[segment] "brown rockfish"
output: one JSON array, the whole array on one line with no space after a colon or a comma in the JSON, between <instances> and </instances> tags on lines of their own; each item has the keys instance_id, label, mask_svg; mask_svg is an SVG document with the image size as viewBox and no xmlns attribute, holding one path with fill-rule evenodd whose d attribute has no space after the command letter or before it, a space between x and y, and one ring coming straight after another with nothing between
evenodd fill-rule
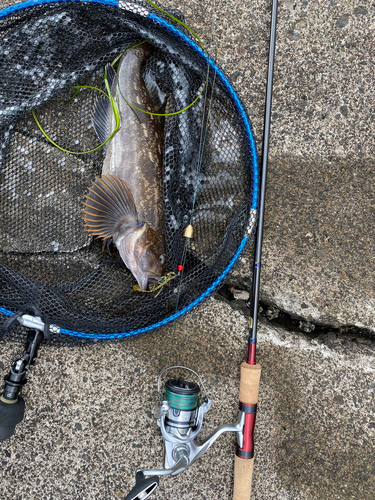
<instances>
[{"instance_id":1,"label":"brown rockfish","mask_svg":"<svg viewBox=\"0 0 375 500\"><path fill-rule=\"evenodd\" d=\"M86 196L84 214L83 218L88 232L103 239L112 238L125 264L135 277L141 290L146 290L149 284L154 283L164 275L166 268L166 254L163 227L162 175L162 125L160 117L138 111L129 105L125 100L146 111L158 112L162 104L163 95L149 77L147 86L142 76L142 70L151 49L149 44L145 43L126 52L119 62L118 77L110 65L106 67L108 82L120 113L120 128L107 145L101 178L96 178ZM94 127L101 143L105 142L115 126L115 119L108 99L104 97L98 100L93 117Z\"/></svg>"}]
</instances>

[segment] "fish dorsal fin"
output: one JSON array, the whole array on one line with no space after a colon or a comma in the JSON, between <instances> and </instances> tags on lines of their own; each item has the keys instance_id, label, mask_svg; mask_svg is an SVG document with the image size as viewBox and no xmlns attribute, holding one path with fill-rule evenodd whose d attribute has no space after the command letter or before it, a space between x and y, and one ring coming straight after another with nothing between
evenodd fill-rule
<instances>
[{"instance_id":1,"label":"fish dorsal fin","mask_svg":"<svg viewBox=\"0 0 375 500\"><path fill-rule=\"evenodd\" d=\"M151 69L143 71L143 79L148 93L150 97L154 107L155 111L157 112L161 111L165 104L167 96L160 88L157 84L154 73Z\"/></svg>"},{"instance_id":2,"label":"fish dorsal fin","mask_svg":"<svg viewBox=\"0 0 375 500\"><path fill-rule=\"evenodd\" d=\"M93 125L96 133L101 144L103 144L109 137L111 132L110 129L110 119L112 111L110 100L107 97L103 96L97 99L94 110L93 117ZM116 72L110 64L105 65L105 71L110 89L113 96L115 88L116 82Z\"/></svg>"},{"instance_id":3,"label":"fish dorsal fin","mask_svg":"<svg viewBox=\"0 0 375 500\"><path fill-rule=\"evenodd\" d=\"M112 94L113 92L116 81L116 72L111 64L107 63L105 67L105 72L108 82L110 89Z\"/></svg>"},{"instance_id":4,"label":"fish dorsal fin","mask_svg":"<svg viewBox=\"0 0 375 500\"><path fill-rule=\"evenodd\" d=\"M113 175L104 175L100 178L96 178L89 190L84 203L83 203L86 208L82 210L85 215L83 217L86 229L90 234L104 238L112 237L121 227L121 231L125 231L138 227L138 218L133 196L126 183L121 179Z\"/></svg>"}]
</instances>

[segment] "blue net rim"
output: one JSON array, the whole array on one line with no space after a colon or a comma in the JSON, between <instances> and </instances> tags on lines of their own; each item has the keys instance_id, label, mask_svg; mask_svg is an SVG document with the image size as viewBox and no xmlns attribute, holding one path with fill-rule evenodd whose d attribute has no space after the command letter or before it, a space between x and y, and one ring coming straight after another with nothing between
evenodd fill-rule
<instances>
[{"instance_id":1,"label":"blue net rim","mask_svg":"<svg viewBox=\"0 0 375 500\"><path fill-rule=\"evenodd\" d=\"M177 28L153 13L149 12L147 16L148 19L170 31L176 36L186 43L202 58L209 63L210 67L216 74L228 91L240 114L247 133L251 155L252 171L252 180L251 205L252 212L258 209L259 196L260 176L255 140L249 119L243 106L236 92L221 70L194 41ZM190 304L174 314L163 320L143 328L138 329L125 332L109 334L108 333L98 334L88 333L61 328L54 326L58 329L60 334L83 339L98 340L115 340L129 338L146 333L163 326L167 325L191 310L204 300L216 289L220 286L235 264L247 243L248 238L244 237L241 242L239 247L229 263L219 277L213 282L209 288ZM120 8L118 0L29 0L8 7L0 11L0 19L26 9L41 5L59 3L88 3L106 5ZM15 313L3 307L0 307L0 312L9 317L13 316Z\"/></svg>"}]
</instances>

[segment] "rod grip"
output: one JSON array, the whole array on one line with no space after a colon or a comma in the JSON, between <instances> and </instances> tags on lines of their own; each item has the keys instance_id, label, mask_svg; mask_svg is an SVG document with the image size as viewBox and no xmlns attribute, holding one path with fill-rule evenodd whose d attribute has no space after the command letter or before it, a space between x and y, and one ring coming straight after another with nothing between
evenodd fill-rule
<instances>
[{"instance_id":1,"label":"rod grip","mask_svg":"<svg viewBox=\"0 0 375 500\"><path fill-rule=\"evenodd\" d=\"M254 458L250 459L242 459L235 455L234 478L234 485L233 500L249 500L251 495L252 479L254 460Z\"/></svg>"},{"instance_id":2,"label":"rod grip","mask_svg":"<svg viewBox=\"0 0 375 500\"><path fill-rule=\"evenodd\" d=\"M259 387L260 383L261 367L259 364L251 365L245 362L241 363L240 392L239 399L241 404L248 405L256 405L258 402ZM234 485L233 500L250 500L251 493L254 458L241 458L236 455L235 457L234 480Z\"/></svg>"},{"instance_id":3,"label":"rod grip","mask_svg":"<svg viewBox=\"0 0 375 500\"><path fill-rule=\"evenodd\" d=\"M240 403L251 405L257 404L258 402L259 387L260 383L261 367L259 364L251 365L245 362L241 363L240 384L240 390L239 397Z\"/></svg>"}]
</instances>

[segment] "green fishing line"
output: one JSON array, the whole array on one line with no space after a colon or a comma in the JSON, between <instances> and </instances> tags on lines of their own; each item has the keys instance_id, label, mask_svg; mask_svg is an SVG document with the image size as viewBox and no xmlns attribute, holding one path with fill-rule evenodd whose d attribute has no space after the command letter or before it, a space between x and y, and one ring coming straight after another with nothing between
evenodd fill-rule
<instances>
[{"instance_id":1,"label":"green fishing line","mask_svg":"<svg viewBox=\"0 0 375 500\"><path fill-rule=\"evenodd\" d=\"M181 410L193 410L198 406L199 393L193 394L181 394L174 392L167 388L166 388L165 392L165 396L171 407Z\"/></svg>"}]
</instances>

